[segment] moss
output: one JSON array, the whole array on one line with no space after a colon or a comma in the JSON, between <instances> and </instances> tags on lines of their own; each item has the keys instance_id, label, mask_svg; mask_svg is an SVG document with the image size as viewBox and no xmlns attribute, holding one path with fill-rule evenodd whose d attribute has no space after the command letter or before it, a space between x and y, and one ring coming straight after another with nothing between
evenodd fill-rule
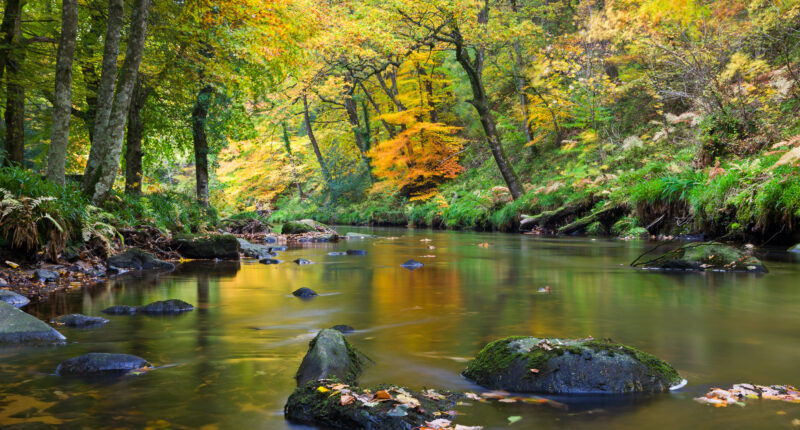
<instances>
[{"instance_id":1,"label":"moss","mask_svg":"<svg viewBox=\"0 0 800 430\"><path fill-rule=\"evenodd\" d=\"M550 360L566 353L575 354L581 354L582 350L579 346L568 343L552 345L552 349L549 350L535 346L541 339L524 336L513 336L489 342L469 364L462 374L466 377L480 383L488 376L507 373L517 361L525 362L527 368L540 370L541 373L549 370L548 365ZM517 341L530 341L531 345L527 346L518 345L516 349L510 344Z\"/></svg>"},{"instance_id":2,"label":"moss","mask_svg":"<svg viewBox=\"0 0 800 430\"><path fill-rule=\"evenodd\" d=\"M656 377L669 381L673 385L680 382L681 378L676 370L666 362L650 354L632 347L613 342L611 339L584 341L583 346L596 352L605 351L610 355L615 354L624 354L634 359L651 370Z\"/></svg>"}]
</instances>

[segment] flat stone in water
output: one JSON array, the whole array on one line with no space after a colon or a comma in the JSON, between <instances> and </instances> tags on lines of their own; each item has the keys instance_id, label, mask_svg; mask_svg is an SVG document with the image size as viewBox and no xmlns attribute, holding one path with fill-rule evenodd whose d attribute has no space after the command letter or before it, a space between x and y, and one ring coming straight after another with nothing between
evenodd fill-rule
<instances>
[{"instance_id":1,"label":"flat stone in water","mask_svg":"<svg viewBox=\"0 0 800 430\"><path fill-rule=\"evenodd\" d=\"M175 268L174 264L157 259L153 255L138 248L130 248L122 253L111 257L107 260L107 264L111 267L136 270L171 270Z\"/></svg>"},{"instance_id":2,"label":"flat stone in water","mask_svg":"<svg viewBox=\"0 0 800 430\"><path fill-rule=\"evenodd\" d=\"M117 305L102 310L103 313L113 315L130 315L135 314L137 310L136 307L123 305Z\"/></svg>"},{"instance_id":3,"label":"flat stone in water","mask_svg":"<svg viewBox=\"0 0 800 430\"><path fill-rule=\"evenodd\" d=\"M16 293L9 290L2 289L0 292L0 300L18 308L22 307L28 304L31 301L26 297Z\"/></svg>"},{"instance_id":4,"label":"flat stone in water","mask_svg":"<svg viewBox=\"0 0 800 430\"><path fill-rule=\"evenodd\" d=\"M194 306L181 300L173 299L154 302L144 306L137 308L137 312L148 314L172 314L185 312L194 310Z\"/></svg>"},{"instance_id":5,"label":"flat stone in water","mask_svg":"<svg viewBox=\"0 0 800 430\"><path fill-rule=\"evenodd\" d=\"M95 327L103 325L109 322L109 320L101 317L92 317L79 314L68 314L70 315L65 315L55 318L52 322L58 325L62 325L67 327L78 328Z\"/></svg>"},{"instance_id":6,"label":"flat stone in water","mask_svg":"<svg viewBox=\"0 0 800 430\"><path fill-rule=\"evenodd\" d=\"M275 264L279 264L283 262L282 260L275 259L269 258L266 258L259 260L259 263L269 265Z\"/></svg>"},{"instance_id":7,"label":"flat stone in water","mask_svg":"<svg viewBox=\"0 0 800 430\"><path fill-rule=\"evenodd\" d=\"M345 236L346 239L371 239L376 237L376 236L368 234L364 234L352 232L348 232Z\"/></svg>"},{"instance_id":8,"label":"flat stone in water","mask_svg":"<svg viewBox=\"0 0 800 430\"><path fill-rule=\"evenodd\" d=\"M295 263L299 265L304 265L313 264L313 262L309 260L301 258L297 258L299 259L294 260L294 264Z\"/></svg>"},{"instance_id":9,"label":"flat stone in water","mask_svg":"<svg viewBox=\"0 0 800 430\"><path fill-rule=\"evenodd\" d=\"M356 249L348 249L346 252L347 255L364 256L368 253L364 250Z\"/></svg>"},{"instance_id":10,"label":"flat stone in water","mask_svg":"<svg viewBox=\"0 0 800 430\"><path fill-rule=\"evenodd\" d=\"M72 358L63 362L57 367L56 372L59 376L88 376L119 375L127 373L134 370L153 366L142 358L137 356L125 354L93 353L89 353L84 355Z\"/></svg>"},{"instance_id":11,"label":"flat stone in water","mask_svg":"<svg viewBox=\"0 0 800 430\"><path fill-rule=\"evenodd\" d=\"M342 256L347 255L347 252L330 252L326 255L333 256Z\"/></svg>"},{"instance_id":12,"label":"flat stone in water","mask_svg":"<svg viewBox=\"0 0 800 430\"><path fill-rule=\"evenodd\" d=\"M14 344L23 343L33 343L37 342L44 343L60 342L66 339L62 334L55 330L44 322L28 314L5 302L0 301L0 343Z\"/></svg>"},{"instance_id":13,"label":"flat stone in water","mask_svg":"<svg viewBox=\"0 0 800 430\"><path fill-rule=\"evenodd\" d=\"M401 264L401 267L411 270L414 270L420 268L424 266L424 264L413 259L411 259Z\"/></svg>"},{"instance_id":14,"label":"flat stone in water","mask_svg":"<svg viewBox=\"0 0 800 430\"><path fill-rule=\"evenodd\" d=\"M313 297L317 295L317 293L311 289L306 287L301 287L293 292L292 294L297 297L304 298L308 298Z\"/></svg>"}]
</instances>

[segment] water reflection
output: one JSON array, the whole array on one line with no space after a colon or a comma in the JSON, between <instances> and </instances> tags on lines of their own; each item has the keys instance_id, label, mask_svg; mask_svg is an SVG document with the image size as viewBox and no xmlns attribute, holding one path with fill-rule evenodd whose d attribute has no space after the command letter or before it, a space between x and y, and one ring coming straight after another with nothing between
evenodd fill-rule
<instances>
[{"instance_id":1,"label":"water reflection","mask_svg":"<svg viewBox=\"0 0 800 430\"><path fill-rule=\"evenodd\" d=\"M178 266L174 272L129 274L84 290L55 295L48 303L28 310L46 319L73 312L97 315L106 307L119 304L138 305L174 297L197 305L194 312L171 317L113 316L108 326L95 330L62 329L71 342L59 347L0 347L0 425L92 427L251 428L287 428L280 411L293 386L293 376L311 338L319 329L345 323L357 329L349 339L375 362L361 378L365 385L388 382L417 387L480 390L459 376L465 361L491 339L516 334L558 337L610 337L648 351L672 362L691 383L683 392L642 398L558 399L570 403L565 410L517 405L475 405L462 407L463 423L505 428L507 415L523 415L524 428L580 428L687 427L700 422L711 427L739 427L788 426L800 413L783 405L764 404L735 411L720 411L696 405L689 399L709 385L723 385L746 380L761 383L795 383L800 352L796 345L796 330L800 325L800 297L796 292L797 263L779 253L768 261L769 275L677 274L637 271L627 267L646 245L609 241L537 239L530 236L378 229L378 234L402 236L399 240L367 240L338 244L312 244L282 253L280 258L287 261L300 257L315 261L314 265L192 262ZM142 376L101 383L60 379L50 374L61 360L91 351L137 354L163 367ZM300 301L290 292L306 285L321 294L310 301ZM412 272L401 268L399 264L412 258L426 265ZM366 249L365 256L330 256L327 252ZM550 285L549 295L537 290ZM787 415L774 414L782 407Z\"/></svg>"}]
</instances>

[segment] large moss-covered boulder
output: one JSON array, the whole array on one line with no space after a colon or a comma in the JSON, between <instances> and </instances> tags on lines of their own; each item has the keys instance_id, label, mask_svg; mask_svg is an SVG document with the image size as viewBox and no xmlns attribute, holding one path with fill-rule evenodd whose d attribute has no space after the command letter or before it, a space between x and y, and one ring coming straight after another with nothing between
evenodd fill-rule
<instances>
[{"instance_id":1,"label":"large moss-covered boulder","mask_svg":"<svg viewBox=\"0 0 800 430\"><path fill-rule=\"evenodd\" d=\"M328 429L342 429L409 430L432 426L425 424L438 419L443 420L454 419L452 410L460 396L447 392L436 392L432 390L417 392L394 386L381 386L370 389L364 389L335 381L325 380L323 381L312 381L297 388L290 396L284 408L284 416L291 422L310 425Z\"/></svg>"},{"instance_id":2,"label":"large moss-covered boulder","mask_svg":"<svg viewBox=\"0 0 800 430\"><path fill-rule=\"evenodd\" d=\"M237 238L240 245L240 249L242 253L247 257L259 259L264 259L277 256L277 252L275 252L271 246L267 246L258 244L254 244L246 240L247 239Z\"/></svg>"},{"instance_id":3,"label":"large moss-covered boulder","mask_svg":"<svg viewBox=\"0 0 800 430\"><path fill-rule=\"evenodd\" d=\"M174 264L160 260L156 258L151 254L138 248L129 248L124 252L108 258L107 262L108 266L122 269L141 270L170 270L174 269Z\"/></svg>"},{"instance_id":4,"label":"large moss-covered boulder","mask_svg":"<svg viewBox=\"0 0 800 430\"><path fill-rule=\"evenodd\" d=\"M704 242L687 244L665 253L657 257L649 259L639 259L631 264L635 267L647 269L705 271L719 271L761 273L768 271L759 259L727 245L714 242Z\"/></svg>"},{"instance_id":5,"label":"large moss-covered boulder","mask_svg":"<svg viewBox=\"0 0 800 430\"><path fill-rule=\"evenodd\" d=\"M5 302L0 301L0 344L13 344L35 342L45 343L60 342L64 341L66 338L44 322L28 314Z\"/></svg>"},{"instance_id":6,"label":"large moss-covered boulder","mask_svg":"<svg viewBox=\"0 0 800 430\"><path fill-rule=\"evenodd\" d=\"M194 259L206 259L239 260L240 244L236 237L230 234L210 234L212 235L197 236L183 235L175 237L170 244L172 248L185 258Z\"/></svg>"},{"instance_id":7,"label":"large moss-covered boulder","mask_svg":"<svg viewBox=\"0 0 800 430\"><path fill-rule=\"evenodd\" d=\"M531 337L509 337L489 343L466 368L462 375L485 387L525 393L610 393L663 392L680 383L681 379L676 370L667 363L649 354L630 347L607 340L585 339L581 340L559 339L543 339Z\"/></svg>"},{"instance_id":8,"label":"large moss-covered boulder","mask_svg":"<svg viewBox=\"0 0 800 430\"><path fill-rule=\"evenodd\" d=\"M139 369L143 369L152 367L152 365L142 358L137 356L126 354L94 353L91 353L72 358L63 362L57 367L56 372L59 376L88 376L121 375Z\"/></svg>"},{"instance_id":9,"label":"large moss-covered boulder","mask_svg":"<svg viewBox=\"0 0 800 430\"><path fill-rule=\"evenodd\" d=\"M288 221L283 224L281 232L286 235L307 233L319 231L323 232L327 230L327 227L323 224L310 219L306 219L298 221Z\"/></svg>"},{"instance_id":10,"label":"large moss-covered boulder","mask_svg":"<svg viewBox=\"0 0 800 430\"><path fill-rule=\"evenodd\" d=\"M356 349L350 345L341 332L331 329L322 329L310 343L308 351L302 361L296 375L297 385L302 385L310 381L333 378L349 383L355 383L363 369L364 359Z\"/></svg>"}]
</instances>

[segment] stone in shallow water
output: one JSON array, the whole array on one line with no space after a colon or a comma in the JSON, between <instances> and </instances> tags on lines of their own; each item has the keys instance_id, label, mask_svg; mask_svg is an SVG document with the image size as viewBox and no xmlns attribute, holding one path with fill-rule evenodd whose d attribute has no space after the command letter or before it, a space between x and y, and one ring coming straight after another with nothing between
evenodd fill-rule
<instances>
[{"instance_id":1,"label":"stone in shallow water","mask_svg":"<svg viewBox=\"0 0 800 430\"><path fill-rule=\"evenodd\" d=\"M326 255L333 256L343 256L348 254L345 252L339 252L333 251L335 252L330 252Z\"/></svg>"},{"instance_id":2,"label":"stone in shallow water","mask_svg":"<svg viewBox=\"0 0 800 430\"><path fill-rule=\"evenodd\" d=\"M713 242L687 244L667 252L657 257L640 261L641 257L631 265L635 267L647 269L698 271L714 271L764 273L768 271L760 260L739 250L724 244Z\"/></svg>"},{"instance_id":3,"label":"stone in shallow water","mask_svg":"<svg viewBox=\"0 0 800 430\"><path fill-rule=\"evenodd\" d=\"M268 265L279 264L283 262L282 260L275 259L269 258L265 258L260 260L259 259L259 263Z\"/></svg>"},{"instance_id":4,"label":"stone in shallow water","mask_svg":"<svg viewBox=\"0 0 800 430\"><path fill-rule=\"evenodd\" d=\"M0 301L0 343L14 344L36 342L48 343L64 341L66 338L44 322L24 312L5 302Z\"/></svg>"},{"instance_id":5,"label":"stone in shallow water","mask_svg":"<svg viewBox=\"0 0 800 430\"><path fill-rule=\"evenodd\" d=\"M309 288L305 287L301 287L293 292L292 294L297 297L304 298L310 298L316 296L317 294L315 291Z\"/></svg>"},{"instance_id":6,"label":"stone in shallow water","mask_svg":"<svg viewBox=\"0 0 800 430\"><path fill-rule=\"evenodd\" d=\"M181 300L173 299L154 302L144 306L137 308L137 312L148 314L172 314L186 312L194 310L194 306Z\"/></svg>"},{"instance_id":7,"label":"stone in shallow water","mask_svg":"<svg viewBox=\"0 0 800 430\"><path fill-rule=\"evenodd\" d=\"M354 349L339 331L331 329L322 329L309 344L309 348L301 363L296 375L297 385L302 385L308 382L323 379L336 378L347 383L355 383L363 368L363 360L358 351Z\"/></svg>"},{"instance_id":8,"label":"stone in shallow water","mask_svg":"<svg viewBox=\"0 0 800 430\"><path fill-rule=\"evenodd\" d=\"M424 266L424 264L420 262L413 259L411 259L401 264L401 267L411 270L414 270L420 268Z\"/></svg>"},{"instance_id":9,"label":"stone in shallow water","mask_svg":"<svg viewBox=\"0 0 800 430\"><path fill-rule=\"evenodd\" d=\"M18 308L22 307L28 304L31 301L26 297L16 293L9 290L0 289L0 300Z\"/></svg>"},{"instance_id":10,"label":"stone in shallow water","mask_svg":"<svg viewBox=\"0 0 800 430\"><path fill-rule=\"evenodd\" d=\"M106 324L110 320L100 317L92 317L79 314L71 314L65 315L56 318L52 321L54 324L61 325L68 327L76 328L95 327Z\"/></svg>"},{"instance_id":11,"label":"stone in shallow water","mask_svg":"<svg viewBox=\"0 0 800 430\"><path fill-rule=\"evenodd\" d=\"M371 239L376 237L376 236L368 234L357 233L353 232L347 232L345 236L346 239Z\"/></svg>"},{"instance_id":12,"label":"stone in shallow water","mask_svg":"<svg viewBox=\"0 0 800 430\"><path fill-rule=\"evenodd\" d=\"M356 249L349 249L347 250L346 251L346 255L364 256L368 253L364 250Z\"/></svg>"},{"instance_id":13,"label":"stone in shallow water","mask_svg":"<svg viewBox=\"0 0 800 430\"><path fill-rule=\"evenodd\" d=\"M213 234L205 236L180 235L172 240L171 245L182 257L193 259L210 259L233 260L239 260L239 254L240 246L239 242L235 236L228 234Z\"/></svg>"},{"instance_id":14,"label":"stone in shallow water","mask_svg":"<svg viewBox=\"0 0 800 430\"><path fill-rule=\"evenodd\" d=\"M171 270L175 268L174 264L157 259L153 255L138 248L130 248L124 252L111 257L107 260L107 264L112 267L136 270Z\"/></svg>"},{"instance_id":15,"label":"stone in shallow water","mask_svg":"<svg viewBox=\"0 0 800 430\"><path fill-rule=\"evenodd\" d=\"M682 381L676 370L667 363L645 352L607 340L581 339L543 339L531 337L509 337L489 343L468 365L462 375L485 387L523 393L591 393L600 394L644 392L665 392Z\"/></svg>"},{"instance_id":16,"label":"stone in shallow water","mask_svg":"<svg viewBox=\"0 0 800 430\"><path fill-rule=\"evenodd\" d=\"M340 324L332 327L331 328L331 329L336 330L344 334L346 334L354 332L355 330L352 326Z\"/></svg>"},{"instance_id":17,"label":"stone in shallow water","mask_svg":"<svg viewBox=\"0 0 800 430\"><path fill-rule=\"evenodd\" d=\"M93 353L89 353L84 355L72 358L63 362L57 367L56 372L59 376L87 376L120 375L138 369L152 367L152 365L142 358L137 356L125 354Z\"/></svg>"},{"instance_id":18,"label":"stone in shallow water","mask_svg":"<svg viewBox=\"0 0 800 430\"><path fill-rule=\"evenodd\" d=\"M136 313L136 307L123 305L117 305L102 310L103 313L113 315L131 315Z\"/></svg>"},{"instance_id":19,"label":"stone in shallow water","mask_svg":"<svg viewBox=\"0 0 800 430\"><path fill-rule=\"evenodd\" d=\"M294 262L299 265L304 265L313 264L313 262L309 260L301 258L294 260Z\"/></svg>"},{"instance_id":20,"label":"stone in shallow water","mask_svg":"<svg viewBox=\"0 0 800 430\"><path fill-rule=\"evenodd\" d=\"M54 282L61 278L59 274L51 270L39 269L34 272L34 279L44 282Z\"/></svg>"}]
</instances>

